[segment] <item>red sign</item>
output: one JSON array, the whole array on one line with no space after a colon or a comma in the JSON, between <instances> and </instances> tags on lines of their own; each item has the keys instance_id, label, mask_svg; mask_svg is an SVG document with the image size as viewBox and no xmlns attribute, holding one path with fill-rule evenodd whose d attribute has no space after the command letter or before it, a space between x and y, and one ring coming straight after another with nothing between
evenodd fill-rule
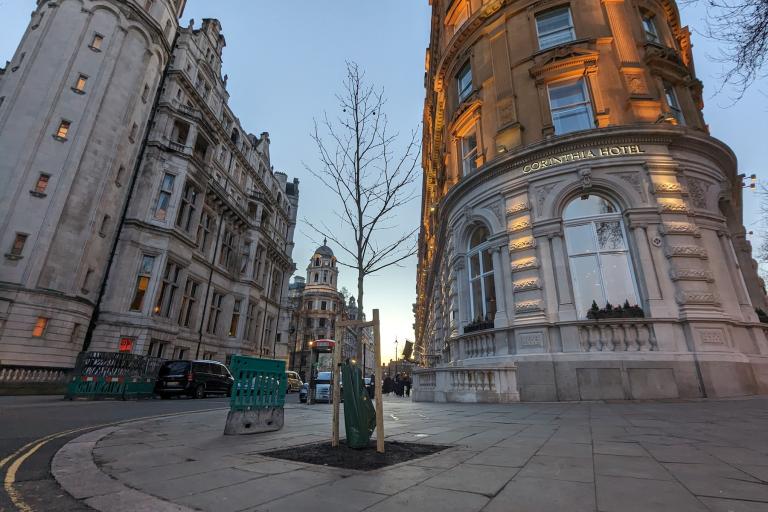
<instances>
[{"instance_id":1,"label":"red sign","mask_svg":"<svg viewBox=\"0 0 768 512\"><path fill-rule=\"evenodd\" d=\"M334 340L324 339L314 340L314 347L318 349L333 349L335 345L335 341Z\"/></svg>"},{"instance_id":2,"label":"red sign","mask_svg":"<svg viewBox=\"0 0 768 512\"><path fill-rule=\"evenodd\" d=\"M119 352L132 352L134 341L134 339L129 337L124 337L120 339L119 346Z\"/></svg>"}]
</instances>

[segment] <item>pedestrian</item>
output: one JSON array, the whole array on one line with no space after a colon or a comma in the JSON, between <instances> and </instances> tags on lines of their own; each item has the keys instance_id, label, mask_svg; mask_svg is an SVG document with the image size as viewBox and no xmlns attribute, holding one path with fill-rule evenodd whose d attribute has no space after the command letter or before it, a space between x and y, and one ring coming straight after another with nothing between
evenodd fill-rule
<instances>
[{"instance_id":1,"label":"pedestrian","mask_svg":"<svg viewBox=\"0 0 768 512\"><path fill-rule=\"evenodd\" d=\"M402 375L398 373L395 377L394 390L396 395L400 397L404 396L403 395L403 384Z\"/></svg>"},{"instance_id":2,"label":"pedestrian","mask_svg":"<svg viewBox=\"0 0 768 512\"><path fill-rule=\"evenodd\" d=\"M405 395L406 397L410 397L410 393L412 385L411 378L409 375L405 374L404 379Z\"/></svg>"},{"instance_id":3,"label":"pedestrian","mask_svg":"<svg viewBox=\"0 0 768 512\"><path fill-rule=\"evenodd\" d=\"M393 391L394 383L392 378L387 374L386 374L384 379L382 393L388 395Z\"/></svg>"},{"instance_id":4,"label":"pedestrian","mask_svg":"<svg viewBox=\"0 0 768 512\"><path fill-rule=\"evenodd\" d=\"M370 378L370 384L368 388L369 398L373 400L375 396L375 389L376 383L375 378L375 374L372 374Z\"/></svg>"}]
</instances>

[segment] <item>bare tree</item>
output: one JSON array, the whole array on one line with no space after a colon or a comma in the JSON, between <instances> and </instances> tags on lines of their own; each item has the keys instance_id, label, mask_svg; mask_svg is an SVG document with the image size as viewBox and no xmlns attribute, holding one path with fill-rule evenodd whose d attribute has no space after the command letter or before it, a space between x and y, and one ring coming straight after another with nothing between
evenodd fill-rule
<instances>
[{"instance_id":1,"label":"bare tree","mask_svg":"<svg viewBox=\"0 0 768 512\"><path fill-rule=\"evenodd\" d=\"M305 166L309 172L319 179L336 197L341 207L333 212L343 228L329 226L324 220L318 224L305 220L312 229L337 244L343 252L338 264L357 270L357 303L361 312L364 304L364 278L391 266L398 266L407 258L416 253L416 236L419 226L402 228L396 217L397 210L417 197L413 185L418 176L420 149L417 130L398 149L398 134L390 132L386 115L382 112L386 102L383 91L366 82L365 74L355 62L347 62L347 72L342 92L336 96L341 112L331 119L326 111L321 122L315 121L312 136L318 149L319 163L317 167Z\"/></svg>"},{"instance_id":2,"label":"bare tree","mask_svg":"<svg viewBox=\"0 0 768 512\"><path fill-rule=\"evenodd\" d=\"M723 85L729 84L735 86L738 100L742 97L748 87L757 80L765 76L765 67L768 54L768 0L706 0L708 20L706 29L702 34L724 44L719 60L726 65L723 75ZM683 3L692 4L700 2L700 0L688 0Z\"/></svg>"}]
</instances>

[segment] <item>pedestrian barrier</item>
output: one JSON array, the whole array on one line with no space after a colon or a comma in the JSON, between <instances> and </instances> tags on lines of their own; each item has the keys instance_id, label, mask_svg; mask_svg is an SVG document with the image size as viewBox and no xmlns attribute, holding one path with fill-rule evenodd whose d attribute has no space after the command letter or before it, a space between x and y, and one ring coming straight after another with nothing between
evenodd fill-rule
<instances>
[{"instance_id":1,"label":"pedestrian barrier","mask_svg":"<svg viewBox=\"0 0 768 512\"><path fill-rule=\"evenodd\" d=\"M130 399L147 398L153 396L156 379L164 359L127 353L101 352L81 352L78 356L76 365L66 391L65 398L72 400L77 399Z\"/></svg>"},{"instance_id":2,"label":"pedestrian barrier","mask_svg":"<svg viewBox=\"0 0 768 512\"><path fill-rule=\"evenodd\" d=\"M287 380L284 361L243 356L233 356L229 368L235 380L232 389L229 412L225 428L225 435L257 433L282 429L284 422L284 408Z\"/></svg>"}]
</instances>

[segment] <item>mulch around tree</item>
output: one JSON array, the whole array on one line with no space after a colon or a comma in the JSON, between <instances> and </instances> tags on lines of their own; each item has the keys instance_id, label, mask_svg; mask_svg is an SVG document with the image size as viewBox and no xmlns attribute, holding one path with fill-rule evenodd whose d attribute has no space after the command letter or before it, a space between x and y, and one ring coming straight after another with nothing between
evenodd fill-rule
<instances>
[{"instance_id":1,"label":"mulch around tree","mask_svg":"<svg viewBox=\"0 0 768 512\"><path fill-rule=\"evenodd\" d=\"M344 440L341 440L338 448L333 448L330 442L325 442L298 446L290 448L258 453L260 455L280 459L317 465L364 471L369 471L427 456L444 450L452 446L391 441L385 442L385 454L379 454L376 450L376 441L371 441L367 447L362 449L353 449L347 446Z\"/></svg>"}]
</instances>

